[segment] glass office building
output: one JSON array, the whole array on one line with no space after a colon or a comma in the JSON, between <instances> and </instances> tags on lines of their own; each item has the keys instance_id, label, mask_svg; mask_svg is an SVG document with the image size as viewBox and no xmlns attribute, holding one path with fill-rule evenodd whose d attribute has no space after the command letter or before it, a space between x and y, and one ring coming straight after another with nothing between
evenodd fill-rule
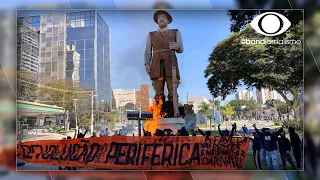
<instances>
[{"instance_id":1,"label":"glass office building","mask_svg":"<svg viewBox=\"0 0 320 180\"><path fill-rule=\"evenodd\" d=\"M78 54L80 55L80 66L79 70L80 80L80 87L87 90L98 90L98 100L107 102L111 108L112 98L111 90L110 55L110 44L109 27L95 10L87 11L64 13L50 14L44 14L39 16L29 17L20 17L19 19L37 28L40 28L40 51L39 72L44 74L44 77L48 78L65 79L72 69L68 69L67 63L73 63L74 59L66 59L67 53L66 45L74 45Z\"/></svg>"}]
</instances>

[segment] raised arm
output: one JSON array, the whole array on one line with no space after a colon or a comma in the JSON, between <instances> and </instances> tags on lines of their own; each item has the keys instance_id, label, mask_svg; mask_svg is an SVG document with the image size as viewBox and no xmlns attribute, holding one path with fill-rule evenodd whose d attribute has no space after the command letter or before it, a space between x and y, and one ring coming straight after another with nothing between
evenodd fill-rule
<instances>
[{"instance_id":1,"label":"raised arm","mask_svg":"<svg viewBox=\"0 0 320 180\"><path fill-rule=\"evenodd\" d=\"M281 133L283 130L283 128L280 128L280 129L272 134L274 137L278 137Z\"/></svg>"},{"instance_id":2,"label":"raised arm","mask_svg":"<svg viewBox=\"0 0 320 180\"><path fill-rule=\"evenodd\" d=\"M205 136L205 134L198 126L198 130L202 136Z\"/></svg>"},{"instance_id":3,"label":"raised arm","mask_svg":"<svg viewBox=\"0 0 320 180\"><path fill-rule=\"evenodd\" d=\"M87 127L86 130L83 136L85 137L85 136L88 131Z\"/></svg>"},{"instance_id":4,"label":"raised arm","mask_svg":"<svg viewBox=\"0 0 320 180\"><path fill-rule=\"evenodd\" d=\"M260 136L263 135L262 132L261 132L257 129L255 124L253 124L253 126L257 134L258 133Z\"/></svg>"},{"instance_id":5,"label":"raised arm","mask_svg":"<svg viewBox=\"0 0 320 180\"><path fill-rule=\"evenodd\" d=\"M236 129L236 124L234 124L236 123L232 124L232 130L230 136L231 137L233 137L234 133L234 132Z\"/></svg>"},{"instance_id":6,"label":"raised arm","mask_svg":"<svg viewBox=\"0 0 320 180\"><path fill-rule=\"evenodd\" d=\"M176 42L179 46L179 50L176 50L177 53L182 53L184 50L182 39L181 33L178 31L177 30L176 37Z\"/></svg>"},{"instance_id":7,"label":"raised arm","mask_svg":"<svg viewBox=\"0 0 320 180\"><path fill-rule=\"evenodd\" d=\"M77 135L77 129L75 129L75 131L73 139L75 139Z\"/></svg>"},{"instance_id":8,"label":"raised arm","mask_svg":"<svg viewBox=\"0 0 320 180\"><path fill-rule=\"evenodd\" d=\"M220 123L218 126L218 131L220 136L224 136L223 135L220 128Z\"/></svg>"}]
</instances>

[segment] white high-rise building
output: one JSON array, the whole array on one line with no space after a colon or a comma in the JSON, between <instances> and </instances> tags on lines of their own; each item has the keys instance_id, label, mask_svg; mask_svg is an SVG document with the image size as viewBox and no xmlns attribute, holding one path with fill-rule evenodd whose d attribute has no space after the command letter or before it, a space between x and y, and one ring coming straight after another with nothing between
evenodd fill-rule
<instances>
[{"instance_id":1,"label":"white high-rise building","mask_svg":"<svg viewBox=\"0 0 320 180\"><path fill-rule=\"evenodd\" d=\"M67 56L66 73L66 77L72 79L74 87L75 86L79 86L80 77L79 73L80 63L80 54L75 50L75 46L73 45L67 45Z\"/></svg>"},{"instance_id":2,"label":"white high-rise building","mask_svg":"<svg viewBox=\"0 0 320 180\"><path fill-rule=\"evenodd\" d=\"M198 113L203 102L210 104L208 103L210 103L206 97L202 96L190 96L189 95L187 104L189 104L193 105L193 109L195 113Z\"/></svg>"},{"instance_id":3,"label":"white high-rise building","mask_svg":"<svg viewBox=\"0 0 320 180\"><path fill-rule=\"evenodd\" d=\"M135 89L131 90L115 89L114 88L113 92L116 103L116 108L122 107L126 105L127 103L131 103L136 104L136 91Z\"/></svg>"},{"instance_id":4,"label":"white high-rise building","mask_svg":"<svg viewBox=\"0 0 320 180\"><path fill-rule=\"evenodd\" d=\"M245 90L241 90L243 91L239 91L236 95L236 99L241 100L247 100L248 101L252 99L253 97L253 92L252 92Z\"/></svg>"},{"instance_id":5,"label":"white high-rise building","mask_svg":"<svg viewBox=\"0 0 320 180\"><path fill-rule=\"evenodd\" d=\"M272 100L272 99L276 100L277 98L277 92L275 91L271 91L270 89L262 88L261 91L258 91L257 89L257 102L260 104L265 104L267 100Z\"/></svg>"},{"instance_id":6,"label":"white high-rise building","mask_svg":"<svg viewBox=\"0 0 320 180\"><path fill-rule=\"evenodd\" d=\"M17 66L19 71L22 70L27 71L38 72L39 54L39 49L38 45L39 37L38 31L27 24L22 22L18 20L17 27L17 55L18 53L17 60Z\"/></svg>"}]
</instances>

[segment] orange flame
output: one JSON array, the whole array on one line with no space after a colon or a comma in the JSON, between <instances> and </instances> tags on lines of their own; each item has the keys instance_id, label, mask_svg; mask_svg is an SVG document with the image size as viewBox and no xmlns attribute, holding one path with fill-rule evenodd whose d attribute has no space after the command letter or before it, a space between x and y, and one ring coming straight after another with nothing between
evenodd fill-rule
<instances>
[{"instance_id":1,"label":"orange flame","mask_svg":"<svg viewBox=\"0 0 320 180\"><path fill-rule=\"evenodd\" d=\"M163 104L162 98L158 98L158 103L157 103L154 101L151 106L149 106L146 110L147 112L151 112L153 113L153 117L152 120L150 120L146 121L145 126L144 124L144 129L147 131L152 132L150 133L154 134L156 130L159 126L156 122L156 120L164 117L161 114L162 103Z\"/></svg>"}]
</instances>

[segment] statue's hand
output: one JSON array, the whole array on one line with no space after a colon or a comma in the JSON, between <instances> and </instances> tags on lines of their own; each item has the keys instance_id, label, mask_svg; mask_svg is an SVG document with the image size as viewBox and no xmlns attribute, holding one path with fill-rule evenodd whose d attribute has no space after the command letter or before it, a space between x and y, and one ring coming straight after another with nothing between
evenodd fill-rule
<instances>
[{"instance_id":1,"label":"statue's hand","mask_svg":"<svg viewBox=\"0 0 320 180\"><path fill-rule=\"evenodd\" d=\"M171 50L179 50L180 49L179 45L175 42L170 42L169 47Z\"/></svg>"},{"instance_id":2,"label":"statue's hand","mask_svg":"<svg viewBox=\"0 0 320 180\"><path fill-rule=\"evenodd\" d=\"M145 64L145 69L148 75L150 76L150 65L149 64Z\"/></svg>"}]
</instances>

